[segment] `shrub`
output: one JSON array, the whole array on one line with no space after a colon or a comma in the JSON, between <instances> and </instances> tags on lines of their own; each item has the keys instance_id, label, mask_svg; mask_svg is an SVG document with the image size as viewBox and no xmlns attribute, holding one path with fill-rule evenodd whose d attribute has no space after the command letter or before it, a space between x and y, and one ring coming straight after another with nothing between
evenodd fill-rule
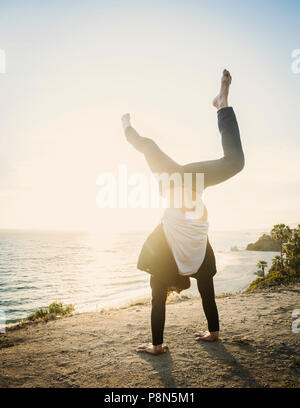
<instances>
[{"instance_id":1,"label":"shrub","mask_svg":"<svg viewBox=\"0 0 300 408\"><path fill-rule=\"evenodd\" d=\"M63 316L69 314L71 314L74 310L74 306L71 304L65 306L65 308L61 302L53 302L47 307L38 309L31 314L27 316L28 317L24 320L33 321L46 321L54 319L58 316Z\"/></svg>"},{"instance_id":2,"label":"shrub","mask_svg":"<svg viewBox=\"0 0 300 408\"><path fill-rule=\"evenodd\" d=\"M259 289L263 288L267 288L283 284L288 284L298 282L300 281L299 276L294 272L290 272L288 275L284 272L276 270L270 270L264 277L255 279L250 285L246 292L250 292Z\"/></svg>"},{"instance_id":3,"label":"shrub","mask_svg":"<svg viewBox=\"0 0 300 408\"><path fill-rule=\"evenodd\" d=\"M267 274L263 277L255 279L250 285L246 292L250 292L257 289L270 287L272 286L300 282L300 224L296 229L291 229L284 224L277 224L272 230L272 237L276 240L280 241L281 249L281 256L276 256L273 258L272 265Z\"/></svg>"}]
</instances>

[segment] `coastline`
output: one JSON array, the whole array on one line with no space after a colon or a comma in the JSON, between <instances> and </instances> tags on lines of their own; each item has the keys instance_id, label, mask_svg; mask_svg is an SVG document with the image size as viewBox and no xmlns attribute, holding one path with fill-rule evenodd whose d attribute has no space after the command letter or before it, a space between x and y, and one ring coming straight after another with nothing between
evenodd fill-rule
<instances>
[{"instance_id":1,"label":"coastline","mask_svg":"<svg viewBox=\"0 0 300 408\"><path fill-rule=\"evenodd\" d=\"M94 312L79 313L47 322L33 323L8 329L4 337L12 347L0 348L0 387L184 387L300 387L300 368L299 355L300 333L292 333L291 326L293 321L292 310L300 308L300 284L272 288L250 293L228 294L221 294L217 296L221 325L221 340L217 343L197 343L194 339L194 331L207 328L199 296L170 301L167 305L167 313L165 339L170 348L169 352L159 356L135 353L135 348L139 343L151 341L150 320L150 301L119 308Z\"/></svg>"},{"instance_id":2,"label":"coastline","mask_svg":"<svg viewBox=\"0 0 300 408\"><path fill-rule=\"evenodd\" d=\"M61 301L65 304L73 304L78 312L84 312L127 304L133 299L138 299L150 296L149 275L136 269L136 262L138 254L147 233L140 234L126 233L108 238L105 242L95 235L86 233L84 238L76 233L55 233L50 240L46 233L29 233L25 230L22 234L3 236L0 258L7 273L0 276L1 295L0 308L5 314L7 321L14 323L24 318L38 308L47 306L53 302ZM218 272L214 278L216 294L225 291L236 292L247 287L255 277L254 273L256 265L262 253L245 251L232 252L229 248L238 243L239 247L245 247L247 243L255 240L257 236L250 235L245 231L229 233L223 231L214 234L211 239L216 249ZM19 274L19 264L16 260L10 261L5 258L5 253L10 250L15 251L24 259L24 265L25 274ZM61 249L60 263L56 264L56 258L52 256L57 250L57 244ZM198 295L198 288L194 285L188 295ZM266 261L271 262L271 255L267 254ZM37 254L41 246L43 250ZM7 247L4 242L10 243Z\"/></svg>"}]
</instances>

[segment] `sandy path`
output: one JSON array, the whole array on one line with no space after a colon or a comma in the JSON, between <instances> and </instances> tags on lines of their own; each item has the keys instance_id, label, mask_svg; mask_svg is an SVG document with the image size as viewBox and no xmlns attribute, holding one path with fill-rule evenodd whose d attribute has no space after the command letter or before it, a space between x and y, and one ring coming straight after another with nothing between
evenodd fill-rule
<instances>
[{"instance_id":1,"label":"sandy path","mask_svg":"<svg viewBox=\"0 0 300 408\"><path fill-rule=\"evenodd\" d=\"M195 343L194 332L206 326L199 297L167 304L167 320L164 340L170 345L170 352L156 357L135 353L135 345L151 340L149 323L150 313L150 304L139 305L103 313L97 312L79 314L46 323L35 324L18 329L7 331L6 340L14 342L14 347L0 349L0 387L181 387L300 387L299 347L300 343L300 333L296 334L291 331L292 318L291 314L294 309L300 309L300 285L288 288L249 294L232 295L217 298L222 330L222 341L213 344Z\"/></svg>"}]
</instances>

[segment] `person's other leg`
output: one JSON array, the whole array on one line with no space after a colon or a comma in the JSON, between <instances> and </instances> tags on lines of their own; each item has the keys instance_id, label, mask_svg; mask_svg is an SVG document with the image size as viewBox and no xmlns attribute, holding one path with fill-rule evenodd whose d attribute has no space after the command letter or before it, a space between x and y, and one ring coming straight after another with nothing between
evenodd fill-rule
<instances>
[{"instance_id":1,"label":"person's other leg","mask_svg":"<svg viewBox=\"0 0 300 408\"><path fill-rule=\"evenodd\" d=\"M162 173L164 172L170 174L176 173L176 172L181 174L182 167L161 150L158 146L152 139L140 136L136 129L131 126L129 113L122 116L122 122L124 130L125 135L128 142L132 144L135 149L143 153L148 164L150 168L153 173Z\"/></svg>"},{"instance_id":2,"label":"person's other leg","mask_svg":"<svg viewBox=\"0 0 300 408\"><path fill-rule=\"evenodd\" d=\"M156 277L151 276L150 280L150 284L152 289L152 299L151 320L152 340L152 344L150 343L143 344L138 347L137 351L142 352L147 352L151 354L159 354L167 350L167 346L163 342L163 335L165 323L165 315L167 292L167 287L160 281Z\"/></svg>"},{"instance_id":3,"label":"person's other leg","mask_svg":"<svg viewBox=\"0 0 300 408\"><path fill-rule=\"evenodd\" d=\"M219 336L219 320L217 307L215 299L215 294L213 281L213 277L207 271L203 271L197 278L197 283L199 292L201 296L202 300L203 309L208 323L208 331L204 332L200 332L195 334L197 341L201 340L208 341L217 341Z\"/></svg>"},{"instance_id":4,"label":"person's other leg","mask_svg":"<svg viewBox=\"0 0 300 408\"><path fill-rule=\"evenodd\" d=\"M152 290L152 303L151 318L152 340L153 345L157 346L163 344L163 335L165 323L166 300L167 296L167 289L162 282L152 276L150 282Z\"/></svg>"},{"instance_id":5,"label":"person's other leg","mask_svg":"<svg viewBox=\"0 0 300 408\"><path fill-rule=\"evenodd\" d=\"M212 160L204 162L197 162L188 164L182 167L184 172L199 173L204 173L204 183L206 187L218 184L230 178L243 169L244 165L244 155L242 147L239 129L235 114L233 108L228 106L228 100L229 88L232 80L230 74L227 70L224 70L222 75L220 92L214 100L213 105L218 109L217 113L218 121L218 127L222 137L222 145L224 154L222 158L216 160Z\"/></svg>"}]
</instances>

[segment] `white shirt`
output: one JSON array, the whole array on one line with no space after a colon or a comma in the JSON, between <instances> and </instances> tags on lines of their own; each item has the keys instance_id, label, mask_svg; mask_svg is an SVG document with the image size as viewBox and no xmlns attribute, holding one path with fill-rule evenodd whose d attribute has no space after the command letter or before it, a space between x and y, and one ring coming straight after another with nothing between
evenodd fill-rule
<instances>
[{"instance_id":1,"label":"white shirt","mask_svg":"<svg viewBox=\"0 0 300 408\"><path fill-rule=\"evenodd\" d=\"M202 220L189 217L189 212L184 213L179 208L167 208L162 218L163 227L166 238L175 260L178 267L178 270L181 275L190 276L197 272L203 262L206 252L208 228L209 225L207 220Z\"/></svg>"}]
</instances>

